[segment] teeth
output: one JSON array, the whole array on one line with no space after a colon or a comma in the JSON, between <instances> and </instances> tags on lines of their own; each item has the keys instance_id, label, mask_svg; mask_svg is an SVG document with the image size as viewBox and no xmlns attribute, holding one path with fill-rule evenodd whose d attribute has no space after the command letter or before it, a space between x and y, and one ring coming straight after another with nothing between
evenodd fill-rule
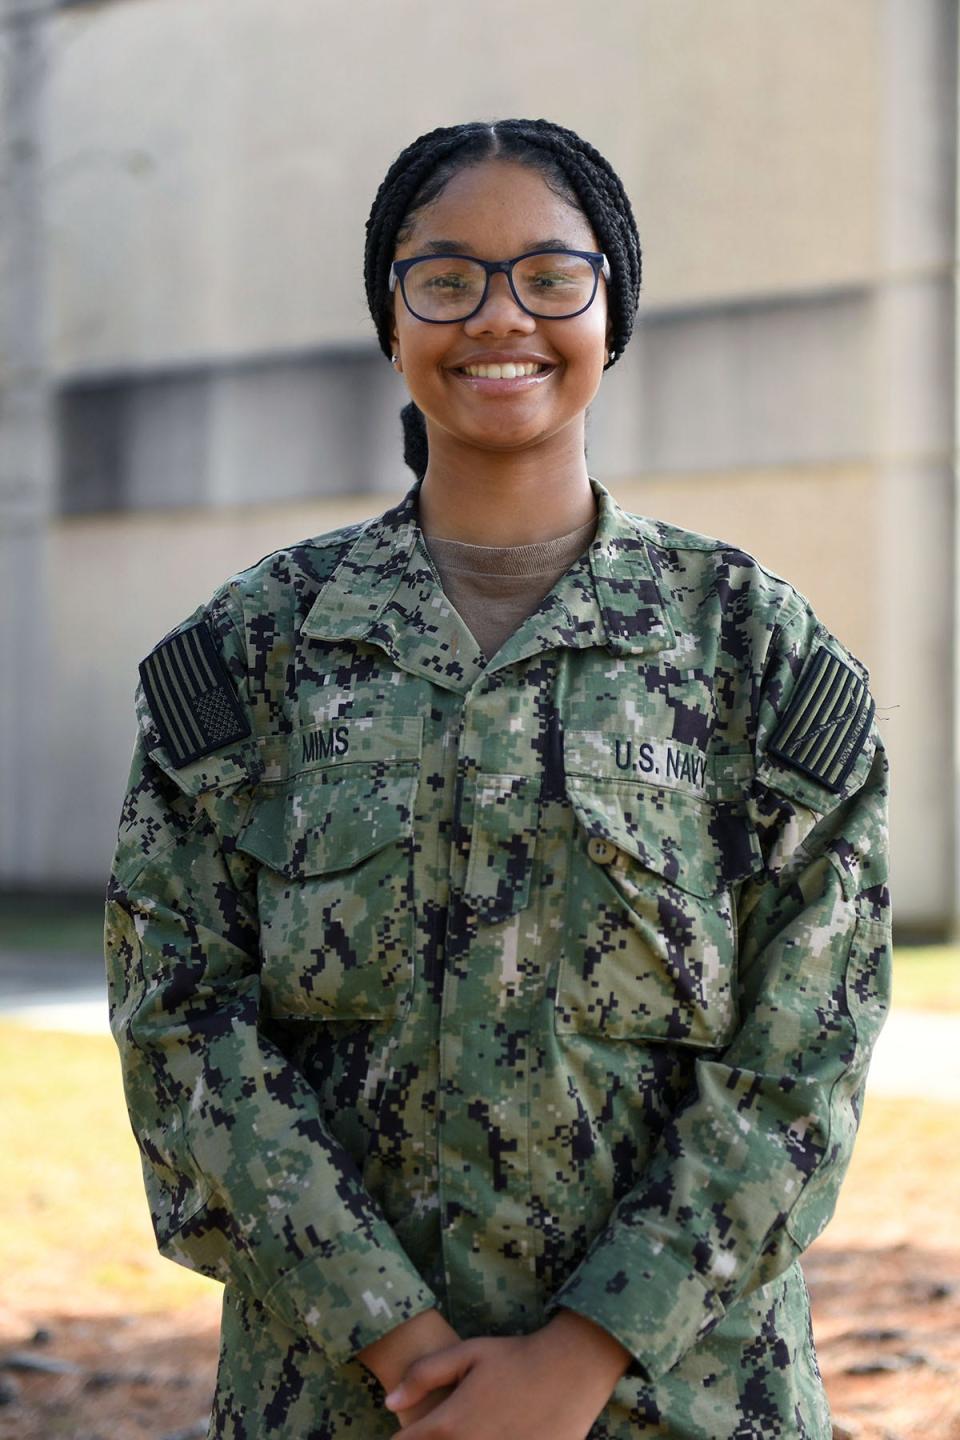
<instances>
[{"instance_id":1,"label":"teeth","mask_svg":"<svg viewBox=\"0 0 960 1440\"><path fill-rule=\"evenodd\" d=\"M504 379L511 379L540 373L545 368L542 364L532 362L516 364L510 362L502 364L476 364L463 367L466 374L477 378Z\"/></svg>"}]
</instances>

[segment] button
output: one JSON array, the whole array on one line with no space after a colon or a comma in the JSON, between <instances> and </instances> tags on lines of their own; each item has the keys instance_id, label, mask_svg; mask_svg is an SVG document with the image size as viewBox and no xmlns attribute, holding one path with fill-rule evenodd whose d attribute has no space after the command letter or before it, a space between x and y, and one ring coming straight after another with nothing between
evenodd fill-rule
<instances>
[{"instance_id":1,"label":"button","mask_svg":"<svg viewBox=\"0 0 960 1440\"><path fill-rule=\"evenodd\" d=\"M598 864L607 865L611 863L617 854L617 847L605 838L598 836L591 836L588 841L587 850L589 858Z\"/></svg>"}]
</instances>

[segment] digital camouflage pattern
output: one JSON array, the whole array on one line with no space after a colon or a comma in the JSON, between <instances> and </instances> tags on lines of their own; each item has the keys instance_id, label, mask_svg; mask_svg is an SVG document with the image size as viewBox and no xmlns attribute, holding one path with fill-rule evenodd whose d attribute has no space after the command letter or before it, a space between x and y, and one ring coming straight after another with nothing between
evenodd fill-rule
<instances>
[{"instance_id":1,"label":"digital camouflage pattern","mask_svg":"<svg viewBox=\"0 0 960 1440\"><path fill-rule=\"evenodd\" d=\"M836 709L824 713L846 739L837 791L767 748L824 649L853 679L861 714L867 677L790 586L723 543L624 513L594 481L601 516L594 543L488 665L444 596L416 523L416 488L386 516L280 551L232 579L182 626L208 624L236 689L249 737L175 766L139 690L140 730L109 891L106 944L111 1020L159 1248L170 1259L225 1282L219 1370L210 1437L378 1440L399 1428L357 1352L418 1312L436 1305L462 1337L529 1333L566 1305L611 1331L633 1355L590 1439L829 1437L798 1255L826 1225L852 1149L869 1054L887 1008L890 961L884 754L874 718L852 742Z\"/></svg>"}]
</instances>

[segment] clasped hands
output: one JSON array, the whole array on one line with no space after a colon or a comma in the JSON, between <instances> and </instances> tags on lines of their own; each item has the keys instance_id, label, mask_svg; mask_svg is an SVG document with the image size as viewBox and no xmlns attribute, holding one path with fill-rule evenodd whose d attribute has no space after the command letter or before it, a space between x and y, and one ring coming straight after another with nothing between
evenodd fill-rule
<instances>
[{"instance_id":1,"label":"clasped hands","mask_svg":"<svg viewBox=\"0 0 960 1440\"><path fill-rule=\"evenodd\" d=\"M409 1440L501 1440L512 1435L524 1440L584 1440L630 1362L630 1353L604 1329L576 1313L562 1308L539 1330L522 1336L482 1337L461 1341L436 1310L415 1317L359 1355L389 1391L385 1402ZM403 1340L411 1346L412 1359L403 1359Z\"/></svg>"}]
</instances>

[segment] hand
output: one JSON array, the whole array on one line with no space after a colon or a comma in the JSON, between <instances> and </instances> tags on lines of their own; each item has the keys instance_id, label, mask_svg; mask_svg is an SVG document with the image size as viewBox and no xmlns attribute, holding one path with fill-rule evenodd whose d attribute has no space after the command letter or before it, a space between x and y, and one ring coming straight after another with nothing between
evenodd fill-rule
<instances>
[{"instance_id":1,"label":"hand","mask_svg":"<svg viewBox=\"0 0 960 1440\"><path fill-rule=\"evenodd\" d=\"M431 1309L418 1314L359 1351L357 1357L377 1378L386 1391L400 1383L412 1363L420 1357L430 1355L445 1347L459 1343L459 1336L437 1309ZM452 1387L441 1387L420 1400L394 1412L401 1428L405 1428L438 1407L451 1391Z\"/></svg>"},{"instance_id":2,"label":"hand","mask_svg":"<svg viewBox=\"0 0 960 1440\"><path fill-rule=\"evenodd\" d=\"M504 1435L518 1434L525 1440L584 1440L630 1361L629 1352L600 1327L570 1311L562 1310L542 1329L524 1337L481 1337L456 1344L413 1362L404 1380L386 1399L386 1407L404 1415L440 1386L456 1386L428 1415L404 1426L412 1440L501 1440Z\"/></svg>"}]
</instances>

